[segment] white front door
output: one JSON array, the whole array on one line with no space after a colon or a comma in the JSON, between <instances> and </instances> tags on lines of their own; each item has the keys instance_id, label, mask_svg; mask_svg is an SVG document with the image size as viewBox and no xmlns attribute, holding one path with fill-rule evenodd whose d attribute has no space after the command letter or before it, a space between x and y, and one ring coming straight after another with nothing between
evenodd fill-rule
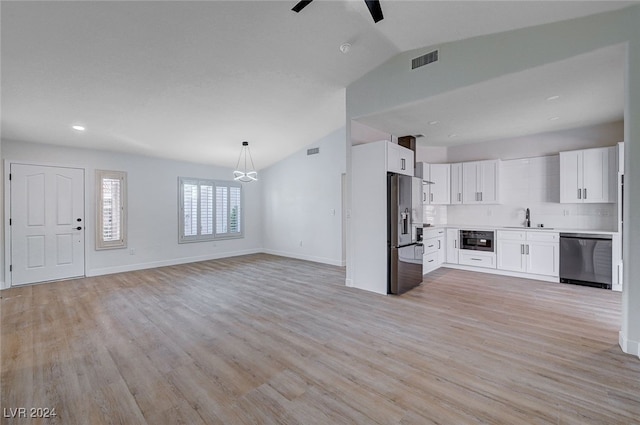
<instances>
[{"instance_id":1,"label":"white front door","mask_svg":"<svg viewBox=\"0 0 640 425\"><path fill-rule=\"evenodd\" d=\"M84 276L84 170L79 169L19 164L11 164L11 284L17 285Z\"/></svg>"}]
</instances>

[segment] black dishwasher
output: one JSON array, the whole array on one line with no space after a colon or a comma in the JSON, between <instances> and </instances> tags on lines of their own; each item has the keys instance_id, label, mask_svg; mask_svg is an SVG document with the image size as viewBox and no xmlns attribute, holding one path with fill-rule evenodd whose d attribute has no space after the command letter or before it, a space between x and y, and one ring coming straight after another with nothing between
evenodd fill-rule
<instances>
[{"instance_id":1,"label":"black dishwasher","mask_svg":"<svg viewBox=\"0 0 640 425\"><path fill-rule=\"evenodd\" d=\"M560 259L559 270L560 282L569 283L611 289L612 285L612 237L608 235L571 233L560 233Z\"/></svg>"}]
</instances>

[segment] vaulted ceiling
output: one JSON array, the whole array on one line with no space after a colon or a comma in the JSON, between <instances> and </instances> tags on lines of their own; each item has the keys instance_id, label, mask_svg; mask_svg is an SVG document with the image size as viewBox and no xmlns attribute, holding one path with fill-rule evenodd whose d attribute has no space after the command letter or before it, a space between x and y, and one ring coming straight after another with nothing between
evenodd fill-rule
<instances>
[{"instance_id":1,"label":"vaulted ceiling","mask_svg":"<svg viewBox=\"0 0 640 425\"><path fill-rule=\"evenodd\" d=\"M316 0L297 15L290 10L297 1L264 1L16 2L1 2L1 27L2 139L111 150L234 167L242 140L249 141L257 168L264 168L345 125L345 86L400 52L430 45L593 14L628 6L636 2L595 1L539 2L517 1L413 1L381 0L385 20L374 24L363 1ZM376 117L384 129L405 133L431 130L412 122L401 129L395 127L399 117ZM529 75L534 78L558 74L556 68ZM498 90L502 83L494 82L477 90ZM352 48L345 54L339 50L341 44L349 42ZM70 129L75 123L87 127L82 133ZM460 115L458 120L473 125L471 117ZM421 114L436 106L427 101ZM512 81L505 81L509 87L519 86Z\"/></svg>"}]
</instances>

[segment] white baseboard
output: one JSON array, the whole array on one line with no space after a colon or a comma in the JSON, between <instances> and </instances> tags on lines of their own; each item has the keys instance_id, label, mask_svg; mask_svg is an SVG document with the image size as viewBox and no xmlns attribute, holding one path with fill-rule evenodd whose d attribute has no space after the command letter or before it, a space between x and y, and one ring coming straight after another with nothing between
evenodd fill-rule
<instances>
[{"instance_id":1,"label":"white baseboard","mask_svg":"<svg viewBox=\"0 0 640 425\"><path fill-rule=\"evenodd\" d=\"M634 355L640 358L640 342L627 339L621 330L619 333L619 344L623 352L629 354Z\"/></svg>"},{"instance_id":2,"label":"white baseboard","mask_svg":"<svg viewBox=\"0 0 640 425\"><path fill-rule=\"evenodd\" d=\"M559 283L559 278L555 277L533 274L517 272L508 271L491 268L486 268L455 264L445 263L441 266L444 267L462 270L507 276L529 279L537 280L555 283Z\"/></svg>"},{"instance_id":3,"label":"white baseboard","mask_svg":"<svg viewBox=\"0 0 640 425\"><path fill-rule=\"evenodd\" d=\"M261 251L267 254L269 254L298 259L332 265L341 267L346 266L342 260L337 260L329 258L314 256L312 256L295 253L266 249Z\"/></svg>"},{"instance_id":4,"label":"white baseboard","mask_svg":"<svg viewBox=\"0 0 640 425\"><path fill-rule=\"evenodd\" d=\"M125 272L175 265L203 261L225 258L243 255L254 254L264 252L260 249L251 249L239 251L218 253L207 255L191 257L185 257L167 260L158 261L117 266L93 269L86 271L86 276L88 277L104 275Z\"/></svg>"},{"instance_id":5,"label":"white baseboard","mask_svg":"<svg viewBox=\"0 0 640 425\"><path fill-rule=\"evenodd\" d=\"M345 280L345 286L349 287L353 287L353 279L348 278L346 279Z\"/></svg>"},{"instance_id":6,"label":"white baseboard","mask_svg":"<svg viewBox=\"0 0 640 425\"><path fill-rule=\"evenodd\" d=\"M0 281L0 290L8 289L9 287L7 284L5 287L5 281Z\"/></svg>"}]
</instances>

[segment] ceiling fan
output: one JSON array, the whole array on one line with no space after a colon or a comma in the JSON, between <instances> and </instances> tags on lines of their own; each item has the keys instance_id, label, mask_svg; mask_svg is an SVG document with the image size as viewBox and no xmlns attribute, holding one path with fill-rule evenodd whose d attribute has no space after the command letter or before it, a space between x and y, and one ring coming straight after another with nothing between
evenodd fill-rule
<instances>
[{"instance_id":1,"label":"ceiling fan","mask_svg":"<svg viewBox=\"0 0 640 425\"><path fill-rule=\"evenodd\" d=\"M375 23L376 23L383 19L383 15L379 0L364 0L366 4ZM291 9L297 13L298 13L312 2L314 0L301 0Z\"/></svg>"}]
</instances>

